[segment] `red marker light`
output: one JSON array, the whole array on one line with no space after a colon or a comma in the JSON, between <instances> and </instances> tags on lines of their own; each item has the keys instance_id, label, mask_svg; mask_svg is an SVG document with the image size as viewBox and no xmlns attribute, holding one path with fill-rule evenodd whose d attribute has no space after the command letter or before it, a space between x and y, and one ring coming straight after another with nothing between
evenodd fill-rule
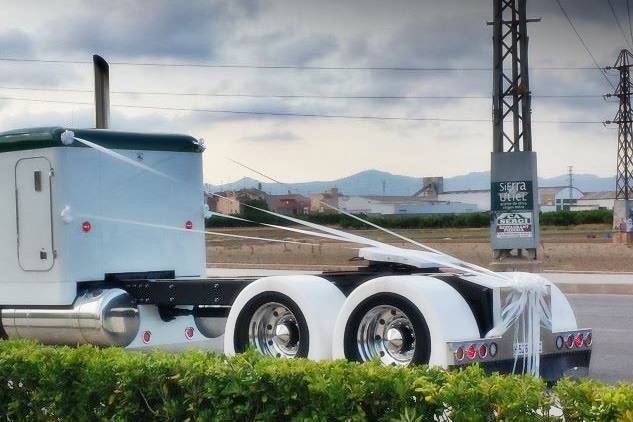
<instances>
[{"instance_id":1,"label":"red marker light","mask_svg":"<svg viewBox=\"0 0 633 422\"><path fill-rule=\"evenodd\" d=\"M479 356L480 358L484 358L487 356L488 350L487 345L485 344L481 344L479 348Z\"/></svg>"},{"instance_id":2,"label":"red marker light","mask_svg":"<svg viewBox=\"0 0 633 422\"><path fill-rule=\"evenodd\" d=\"M576 336L574 341L575 347L580 348L583 344L583 335L582 333L578 333Z\"/></svg>"},{"instance_id":3,"label":"red marker light","mask_svg":"<svg viewBox=\"0 0 633 422\"><path fill-rule=\"evenodd\" d=\"M574 335L572 334L568 334L566 340L565 339L565 344L568 349L570 349L573 347L574 343Z\"/></svg>"},{"instance_id":4,"label":"red marker light","mask_svg":"<svg viewBox=\"0 0 633 422\"><path fill-rule=\"evenodd\" d=\"M85 234L86 233L90 232L91 228L91 223L87 221L86 221L82 223L82 230Z\"/></svg>"},{"instance_id":5,"label":"red marker light","mask_svg":"<svg viewBox=\"0 0 633 422\"><path fill-rule=\"evenodd\" d=\"M143 332L143 343L148 344L151 340L151 331L147 331L149 330Z\"/></svg>"},{"instance_id":6,"label":"red marker light","mask_svg":"<svg viewBox=\"0 0 633 422\"><path fill-rule=\"evenodd\" d=\"M469 360L470 358L471 360L475 358L477 354L477 347L474 345L476 344L471 344L468 348L466 353Z\"/></svg>"},{"instance_id":7,"label":"red marker light","mask_svg":"<svg viewBox=\"0 0 633 422\"><path fill-rule=\"evenodd\" d=\"M192 327L187 327L185 330L185 335L186 339L191 340L194 334L194 328Z\"/></svg>"},{"instance_id":8,"label":"red marker light","mask_svg":"<svg viewBox=\"0 0 633 422\"><path fill-rule=\"evenodd\" d=\"M186 220L185 227L186 229L191 230L193 228L193 224L189 219L187 222Z\"/></svg>"}]
</instances>

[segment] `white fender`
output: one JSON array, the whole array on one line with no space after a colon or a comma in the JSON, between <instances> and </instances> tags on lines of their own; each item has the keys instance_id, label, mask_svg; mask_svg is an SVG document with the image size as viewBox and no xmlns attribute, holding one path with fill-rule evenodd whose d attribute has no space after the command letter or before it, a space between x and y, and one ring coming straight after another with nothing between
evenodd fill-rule
<instances>
[{"instance_id":1,"label":"white fender","mask_svg":"<svg viewBox=\"0 0 633 422\"><path fill-rule=\"evenodd\" d=\"M318 276L308 275L290 275L286 276L274 276L262 278L250 284L240 292L232 306L227 319L224 340L224 353L228 355L235 355L234 340L235 328L238 315L247 302L257 295L266 292L278 292L291 298L297 305L303 314L308 327L309 337L309 343L308 358L315 360L331 359L332 345L332 332L334 328L335 320L345 300L343 293L327 280Z\"/></svg>"},{"instance_id":2,"label":"white fender","mask_svg":"<svg viewBox=\"0 0 633 422\"><path fill-rule=\"evenodd\" d=\"M567 331L572 331L578 329L577 323L574 312L567 298L555 284L550 282L551 294L552 332Z\"/></svg>"},{"instance_id":3,"label":"white fender","mask_svg":"<svg viewBox=\"0 0 633 422\"><path fill-rule=\"evenodd\" d=\"M332 354L334 358L345 358L344 349L344 337L345 327L350 316L356 307L367 298L379 293L393 293L404 297L413 303L423 315L429 328L431 347L431 351L429 365L448 367L446 342L480 338L478 327L473 315L467 303L457 291L446 283L433 277L413 275L402 276L389 276L377 278L364 283L353 291L346 300L338 316L334 330Z\"/></svg>"}]
</instances>

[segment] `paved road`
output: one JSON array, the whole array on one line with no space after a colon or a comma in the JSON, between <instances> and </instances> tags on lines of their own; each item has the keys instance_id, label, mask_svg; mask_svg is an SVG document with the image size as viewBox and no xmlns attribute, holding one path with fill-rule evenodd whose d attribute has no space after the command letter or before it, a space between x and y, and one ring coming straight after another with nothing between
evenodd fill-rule
<instances>
[{"instance_id":1,"label":"paved road","mask_svg":"<svg viewBox=\"0 0 633 422\"><path fill-rule=\"evenodd\" d=\"M579 326L593 328L593 348L590 369L590 377L609 382L626 381L633 382L633 295L579 294L568 294L567 296L572 304Z\"/></svg>"}]
</instances>

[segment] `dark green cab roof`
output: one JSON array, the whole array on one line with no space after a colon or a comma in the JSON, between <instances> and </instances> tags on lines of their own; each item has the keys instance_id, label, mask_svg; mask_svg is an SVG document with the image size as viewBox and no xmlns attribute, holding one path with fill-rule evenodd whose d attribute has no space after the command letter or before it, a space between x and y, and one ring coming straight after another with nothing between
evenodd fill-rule
<instances>
[{"instance_id":1,"label":"dark green cab roof","mask_svg":"<svg viewBox=\"0 0 633 422\"><path fill-rule=\"evenodd\" d=\"M61 134L66 130L74 131L75 136L89 141L110 149L144 150L157 151L192 152L202 152L204 148L200 146L199 141L189 135L141 133L114 131L107 129L68 129L60 127L41 127L35 128L19 129L0 133L0 153L4 152L55 147L66 147L61 141ZM82 147L85 146L79 142L75 142L67 147Z\"/></svg>"}]
</instances>

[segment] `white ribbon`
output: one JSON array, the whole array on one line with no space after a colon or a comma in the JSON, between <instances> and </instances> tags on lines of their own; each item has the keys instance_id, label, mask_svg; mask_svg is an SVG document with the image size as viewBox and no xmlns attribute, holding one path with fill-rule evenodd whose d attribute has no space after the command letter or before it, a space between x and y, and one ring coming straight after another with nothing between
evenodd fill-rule
<instances>
[{"instance_id":1,"label":"white ribbon","mask_svg":"<svg viewBox=\"0 0 633 422\"><path fill-rule=\"evenodd\" d=\"M522 373L528 373L535 376L539 376L541 347L540 334L540 328L544 327L550 330L552 328L550 307L546 301L548 281L536 274L520 272L510 274L510 282L512 290L506 298L506 302L501 312L501 321L491 330L487 333L486 337L494 337L503 335L514 324L514 333L513 344L522 343L526 345L525 353L521 350L515 351L515 358L512 372L516 372L516 367L519 355L524 355Z\"/></svg>"},{"instance_id":2,"label":"white ribbon","mask_svg":"<svg viewBox=\"0 0 633 422\"><path fill-rule=\"evenodd\" d=\"M125 163L149 172L172 180L177 180L168 175L143 164L133 160L112 150L95 143L75 136L73 131L66 130L60 135L61 141L64 145L70 145L75 140L85 145L111 157L112 158L125 162Z\"/></svg>"}]
</instances>

